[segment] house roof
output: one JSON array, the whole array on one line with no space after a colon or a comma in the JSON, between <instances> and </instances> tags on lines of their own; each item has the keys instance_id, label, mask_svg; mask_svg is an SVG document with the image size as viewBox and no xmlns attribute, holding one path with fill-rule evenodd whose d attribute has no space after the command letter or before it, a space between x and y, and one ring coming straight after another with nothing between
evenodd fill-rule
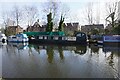
<instances>
[{"instance_id":1,"label":"house roof","mask_svg":"<svg viewBox=\"0 0 120 80\"><path fill-rule=\"evenodd\" d=\"M18 25L19 26L7 26L10 28L18 28L18 27L22 29L24 29Z\"/></svg>"},{"instance_id":2,"label":"house roof","mask_svg":"<svg viewBox=\"0 0 120 80\"><path fill-rule=\"evenodd\" d=\"M79 23L64 23L64 26L69 27L78 27Z\"/></svg>"},{"instance_id":3,"label":"house roof","mask_svg":"<svg viewBox=\"0 0 120 80\"><path fill-rule=\"evenodd\" d=\"M102 24L93 24L91 25L84 25L87 26L105 26Z\"/></svg>"},{"instance_id":4,"label":"house roof","mask_svg":"<svg viewBox=\"0 0 120 80\"><path fill-rule=\"evenodd\" d=\"M73 23L74 28L75 27L79 26L79 23Z\"/></svg>"},{"instance_id":5,"label":"house roof","mask_svg":"<svg viewBox=\"0 0 120 80\"><path fill-rule=\"evenodd\" d=\"M37 22L35 22L33 26L34 27L41 27L39 23Z\"/></svg>"},{"instance_id":6,"label":"house roof","mask_svg":"<svg viewBox=\"0 0 120 80\"><path fill-rule=\"evenodd\" d=\"M72 23L67 23L67 26L72 26Z\"/></svg>"}]
</instances>

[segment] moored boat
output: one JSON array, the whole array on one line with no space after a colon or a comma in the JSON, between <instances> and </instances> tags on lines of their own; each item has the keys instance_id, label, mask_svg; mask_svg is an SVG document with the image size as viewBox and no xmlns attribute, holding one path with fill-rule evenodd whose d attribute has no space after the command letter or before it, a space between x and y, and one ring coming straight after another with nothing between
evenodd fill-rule
<instances>
[{"instance_id":1,"label":"moored boat","mask_svg":"<svg viewBox=\"0 0 120 80\"><path fill-rule=\"evenodd\" d=\"M43 33L39 32L35 33L37 32L26 32L25 35L26 33L29 37L29 42L31 43L44 44L45 43L50 44L48 43L53 44L53 43L56 44L62 44L62 45L66 44L70 45L71 44L87 44L87 35L85 33L81 32L75 32L77 33L73 36L66 36L63 34L59 34L62 32L41 32Z\"/></svg>"},{"instance_id":2,"label":"moored boat","mask_svg":"<svg viewBox=\"0 0 120 80\"><path fill-rule=\"evenodd\" d=\"M120 44L120 35L104 35L101 39L97 41L97 44L108 44L106 45L111 44L113 44L111 45L116 44Z\"/></svg>"},{"instance_id":3,"label":"moored boat","mask_svg":"<svg viewBox=\"0 0 120 80\"><path fill-rule=\"evenodd\" d=\"M8 37L8 42L28 42L29 39L28 38L26 34L21 33L19 34L13 35Z\"/></svg>"},{"instance_id":4,"label":"moored boat","mask_svg":"<svg viewBox=\"0 0 120 80\"><path fill-rule=\"evenodd\" d=\"M97 43L98 44L103 44L103 41L102 40L98 40Z\"/></svg>"},{"instance_id":5,"label":"moored boat","mask_svg":"<svg viewBox=\"0 0 120 80\"><path fill-rule=\"evenodd\" d=\"M105 35L107 36L103 36L103 42L106 43L120 43L120 35Z\"/></svg>"}]
</instances>

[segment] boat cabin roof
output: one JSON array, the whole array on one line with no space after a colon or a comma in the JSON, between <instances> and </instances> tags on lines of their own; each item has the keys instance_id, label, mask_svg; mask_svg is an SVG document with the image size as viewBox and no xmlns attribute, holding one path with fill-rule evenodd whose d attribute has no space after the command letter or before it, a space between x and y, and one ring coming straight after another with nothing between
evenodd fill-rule
<instances>
[{"instance_id":1,"label":"boat cabin roof","mask_svg":"<svg viewBox=\"0 0 120 80\"><path fill-rule=\"evenodd\" d=\"M27 35L22 33L20 34L16 34L16 37L27 37Z\"/></svg>"}]
</instances>

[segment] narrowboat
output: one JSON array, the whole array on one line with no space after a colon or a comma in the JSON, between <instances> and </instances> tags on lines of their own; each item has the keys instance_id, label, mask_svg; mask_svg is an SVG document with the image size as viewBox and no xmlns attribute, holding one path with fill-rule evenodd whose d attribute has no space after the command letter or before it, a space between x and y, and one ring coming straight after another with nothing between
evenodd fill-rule
<instances>
[{"instance_id":1,"label":"narrowboat","mask_svg":"<svg viewBox=\"0 0 120 80\"><path fill-rule=\"evenodd\" d=\"M13 35L8 37L8 42L28 42L29 39L28 38L26 34L21 33L19 34Z\"/></svg>"},{"instance_id":2,"label":"narrowboat","mask_svg":"<svg viewBox=\"0 0 120 80\"><path fill-rule=\"evenodd\" d=\"M115 46L120 47L120 35L106 35L104 36L103 37L103 42L104 46Z\"/></svg>"},{"instance_id":3,"label":"narrowboat","mask_svg":"<svg viewBox=\"0 0 120 80\"><path fill-rule=\"evenodd\" d=\"M120 45L120 35L104 35L101 39L97 41L97 44L101 44L105 46L116 46Z\"/></svg>"},{"instance_id":4,"label":"narrowboat","mask_svg":"<svg viewBox=\"0 0 120 80\"><path fill-rule=\"evenodd\" d=\"M103 36L103 42L106 43L120 43L120 35L105 35L107 36Z\"/></svg>"},{"instance_id":5,"label":"narrowboat","mask_svg":"<svg viewBox=\"0 0 120 80\"><path fill-rule=\"evenodd\" d=\"M51 33L47 35L43 34L45 35L41 34L43 35L34 35L36 34L33 35L28 32L28 33L25 34L30 34L29 41L31 43L38 43L36 44L40 43L38 44L44 44L45 43L50 44L48 43L53 44L54 43L55 44L59 44L63 45L66 44L64 45L69 44L69 45L72 44L86 44L87 42L87 35L85 33L79 32L77 33L73 36L66 36L62 34L61 36L59 33L60 32L49 32Z\"/></svg>"}]
</instances>

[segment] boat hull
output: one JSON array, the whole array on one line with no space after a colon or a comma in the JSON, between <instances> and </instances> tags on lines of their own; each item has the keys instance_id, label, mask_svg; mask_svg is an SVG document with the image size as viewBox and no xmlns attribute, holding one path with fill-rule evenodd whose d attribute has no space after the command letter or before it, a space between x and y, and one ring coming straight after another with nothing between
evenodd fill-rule
<instances>
[{"instance_id":1,"label":"boat hull","mask_svg":"<svg viewBox=\"0 0 120 80\"><path fill-rule=\"evenodd\" d=\"M29 41L9 41L7 42L18 43L24 43Z\"/></svg>"},{"instance_id":2,"label":"boat hull","mask_svg":"<svg viewBox=\"0 0 120 80\"><path fill-rule=\"evenodd\" d=\"M23 42L28 42L29 40L25 34L17 34L16 36L12 35L14 36L9 36L8 38L8 42L20 43Z\"/></svg>"},{"instance_id":3,"label":"boat hull","mask_svg":"<svg viewBox=\"0 0 120 80\"><path fill-rule=\"evenodd\" d=\"M20 39L22 40L14 39L8 39L8 42L12 42L17 43L15 42L19 43L24 42L28 42L28 39Z\"/></svg>"},{"instance_id":4,"label":"boat hull","mask_svg":"<svg viewBox=\"0 0 120 80\"><path fill-rule=\"evenodd\" d=\"M115 35L109 36L110 35L107 36L103 36L103 42L106 43L120 43L120 35Z\"/></svg>"},{"instance_id":5,"label":"boat hull","mask_svg":"<svg viewBox=\"0 0 120 80\"><path fill-rule=\"evenodd\" d=\"M43 44L47 43L48 44L61 44L63 45L66 44L64 45L69 44L67 45L74 44L87 44L87 43L86 39L77 37L56 37L46 36L48 37L44 36L39 38L29 39L30 44L31 43Z\"/></svg>"}]
</instances>

